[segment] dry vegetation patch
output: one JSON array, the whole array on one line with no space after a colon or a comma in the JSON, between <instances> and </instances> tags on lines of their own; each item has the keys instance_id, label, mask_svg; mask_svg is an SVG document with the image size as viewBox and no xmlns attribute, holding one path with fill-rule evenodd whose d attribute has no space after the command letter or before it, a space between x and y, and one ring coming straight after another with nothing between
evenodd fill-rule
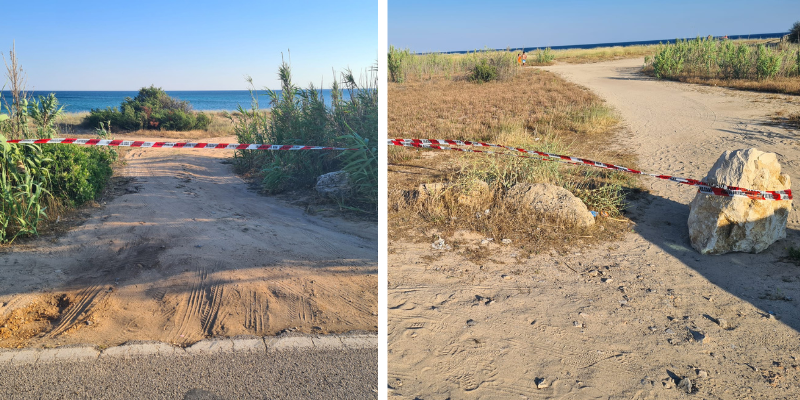
<instances>
[{"instance_id":1,"label":"dry vegetation patch","mask_svg":"<svg viewBox=\"0 0 800 400\"><path fill-rule=\"evenodd\" d=\"M557 61L572 64L593 63L598 62L640 57L651 56L656 52L656 45L640 45L638 46L621 46L605 47L589 49L575 49L553 50L553 55Z\"/></svg>"},{"instance_id":2,"label":"dry vegetation patch","mask_svg":"<svg viewBox=\"0 0 800 400\"><path fill-rule=\"evenodd\" d=\"M785 124L796 129L800 129L800 113L790 113L784 110L780 110L773 115L772 118L774 122L779 123Z\"/></svg>"},{"instance_id":3,"label":"dry vegetation patch","mask_svg":"<svg viewBox=\"0 0 800 400\"><path fill-rule=\"evenodd\" d=\"M533 159L391 147L389 151L389 207L390 233L394 238L409 237L418 240L453 238L456 232L464 230L477 232L492 243L502 243L502 239L510 239L529 253L616 238L629 227L629 222L620 215L627 189L635 186L633 177L602 170ZM480 84L444 79L437 79L389 85L389 136L399 138L458 139L489 142L562 154L567 154L635 167L635 158L627 151L606 147L617 128L618 117L603 101L584 88L567 82L551 73L535 69L525 70L510 80ZM505 194L515 183L541 183L555 184L566 188L586 203L589 209L607 214L609 218L599 218L595 227L584 230L539 215L505 200ZM452 244L480 257L484 253L473 240L460 243L457 238Z\"/></svg>"}]
</instances>

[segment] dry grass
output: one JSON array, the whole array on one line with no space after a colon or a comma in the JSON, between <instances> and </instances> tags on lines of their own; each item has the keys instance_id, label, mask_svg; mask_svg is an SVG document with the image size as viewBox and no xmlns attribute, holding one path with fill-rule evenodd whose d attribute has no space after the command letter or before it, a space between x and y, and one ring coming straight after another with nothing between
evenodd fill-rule
<instances>
[{"instance_id":1,"label":"dry grass","mask_svg":"<svg viewBox=\"0 0 800 400\"><path fill-rule=\"evenodd\" d=\"M213 137L234 136L233 125L230 119L226 117L226 111L201 111L211 116L211 122L207 130L176 131L156 130L118 131L112 126L111 128L113 135L147 137L155 137L186 140ZM64 113L57 118L56 123L56 129L63 136L79 136L92 135L96 132L94 128L88 128L82 125L84 118L90 114L87 112L78 112L76 113Z\"/></svg>"},{"instance_id":2,"label":"dry grass","mask_svg":"<svg viewBox=\"0 0 800 400\"><path fill-rule=\"evenodd\" d=\"M638 46L622 46L606 47L590 49L575 49L553 50L553 54L556 61L573 64L591 63L614 60L643 57L654 54L656 50L654 45Z\"/></svg>"},{"instance_id":3,"label":"dry grass","mask_svg":"<svg viewBox=\"0 0 800 400\"><path fill-rule=\"evenodd\" d=\"M504 200L505 192L516 183L552 183L567 188L580 198L593 210L606 212L618 217L624 198L624 187L635 186L632 177L606 171L537 160L429 150L389 148L389 222L391 236L428 240L431 231L451 238L457 231L467 230L495 240L511 239L529 253L618 237L628 227L627 222L601 218L594 228L584 231L519 208ZM440 79L389 85L389 137L408 138L461 139L499 143L513 146L579 156L635 167L635 158L627 152L611 151L603 148L617 128L617 116L595 95L546 71L529 69L507 81L480 84ZM446 188L431 196L419 190L420 184L444 183ZM480 181L488 183L487 189Z\"/></svg>"}]
</instances>

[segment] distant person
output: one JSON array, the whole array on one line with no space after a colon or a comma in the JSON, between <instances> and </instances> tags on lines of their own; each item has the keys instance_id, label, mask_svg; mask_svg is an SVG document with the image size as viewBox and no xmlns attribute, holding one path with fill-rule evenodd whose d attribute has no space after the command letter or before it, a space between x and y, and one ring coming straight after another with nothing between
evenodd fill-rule
<instances>
[{"instance_id":1,"label":"distant person","mask_svg":"<svg viewBox=\"0 0 800 400\"><path fill-rule=\"evenodd\" d=\"M517 63L520 65L522 65L522 54L520 53L518 53L517 58Z\"/></svg>"},{"instance_id":2,"label":"distant person","mask_svg":"<svg viewBox=\"0 0 800 400\"><path fill-rule=\"evenodd\" d=\"M527 53L525 52L523 52L522 57L522 65L525 66L526 61L527 57Z\"/></svg>"}]
</instances>

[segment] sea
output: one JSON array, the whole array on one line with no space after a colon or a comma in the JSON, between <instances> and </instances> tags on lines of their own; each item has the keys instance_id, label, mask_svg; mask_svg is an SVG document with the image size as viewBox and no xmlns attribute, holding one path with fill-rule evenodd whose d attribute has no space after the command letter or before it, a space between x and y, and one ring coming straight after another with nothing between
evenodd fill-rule
<instances>
[{"instance_id":1,"label":"sea","mask_svg":"<svg viewBox=\"0 0 800 400\"><path fill-rule=\"evenodd\" d=\"M54 91L38 90L27 92L34 97L46 96L50 93L55 93L60 105L64 106L64 112L87 112L93 109L104 109L108 107L118 107L128 97L134 98L139 91ZM183 101L188 101L194 110L201 111L237 111L239 104L246 109L250 108L252 102L250 92L246 90L199 91L165 91L168 95ZM270 109L270 100L264 91L258 91L259 109ZM331 105L331 89L321 90L326 105ZM2 96L7 100L11 94L7 91L3 91ZM345 100L349 100L349 93L345 90L342 95ZM275 91L279 96L281 91Z\"/></svg>"},{"instance_id":2,"label":"sea","mask_svg":"<svg viewBox=\"0 0 800 400\"><path fill-rule=\"evenodd\" d=\"M676 39L669 39L607 43L582 44L554 46L540 46L526 47L510 48L509 51L523 51L528 52L540 49L549 48L553 50L572 49L590 49L602 47L628 46L643 45L655 45L661 43L674 43L678 40L695 39L695 37L690 38ZM768 39L781 38L790 32L781 32L779 33L745 34L746 35L727 35L728 39L732 40L747 39ZM441 52L447 54L463 54L472 52L475 50L460 50L454 51ZM713 36L717 39L722 39L724 36ZM498 51L503 51L507 49L494 49Z\"/></svg>"}]
</instances>

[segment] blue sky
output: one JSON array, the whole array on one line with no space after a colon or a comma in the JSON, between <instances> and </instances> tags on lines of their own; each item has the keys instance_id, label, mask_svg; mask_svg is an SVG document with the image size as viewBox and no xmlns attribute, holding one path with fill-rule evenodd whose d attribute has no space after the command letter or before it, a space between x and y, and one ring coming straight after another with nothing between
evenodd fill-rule
<instances>
[{"instance_id":1,"label":"blue sky","mask_svg":"<svg viewBox=\"0 0 800 400\"><path fill-rule=\"evenodd\" d=\"M192 1L77 1L73 2L45 0L36 2L4 1L1 9L3 16L0 25L0 48L7 58L12 42L16 43L17 57L28 75L28 90L134 90L153 84L167 90L238 90L248 88L243 75L252 75L256 87L278 88L277 72L283 52L291 51L291 62L295 84L306 88L310 82L328 88L333 80L332 68L339 72L349 66L357 75L376 63L378 53L378 6L376 0L328 1Z\"/></svg>"},{"instance_id":2,"label":"blue sky","mask_svg":"<svg viewBox=\"0 0 800 400\"><path fill-rule=\"evenodd\" d=\"M693 1L678 0L664 1L590 1L586 0L530 1L497 0L492 2L472 0L445 0L432 2L416 0L401 1L395 0L388 3L388 44L418 52L471 50L484 48L531 47L655 40L714 35L732 35L789 31L794 22L800 19L800 0L776 0L746 1L735 0Z\"/></svg>"}]
</instances>

